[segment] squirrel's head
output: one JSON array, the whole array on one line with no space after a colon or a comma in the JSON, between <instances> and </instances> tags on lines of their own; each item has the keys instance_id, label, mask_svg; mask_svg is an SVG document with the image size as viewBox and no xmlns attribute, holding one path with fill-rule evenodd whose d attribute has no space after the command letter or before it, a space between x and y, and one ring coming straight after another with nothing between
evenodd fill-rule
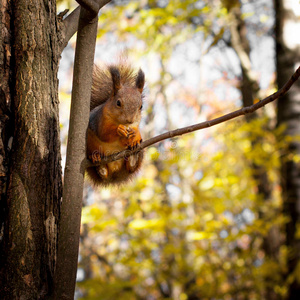
<instances>
[{"instance_id":1,"label":"squirrel's head","mask_svg":"<svg viewBox=\"0 0 300 300\"><path fill-rule=\"evenodd\" d=\"M109 102L110 107L109 111L113 112L112 116L115 121L120 124L126 125L130 125L134 123L139 123L141 118L141 112L143 105L143 98L142 94L145 82L145 77L144 73L140 68L136 76L134 76L134 85L130 82L126 82L122 83L122 80L120 72L118 68L112 65L109 69L111 75L112 81L112 93Z\"/></svg>"}]
</instances>

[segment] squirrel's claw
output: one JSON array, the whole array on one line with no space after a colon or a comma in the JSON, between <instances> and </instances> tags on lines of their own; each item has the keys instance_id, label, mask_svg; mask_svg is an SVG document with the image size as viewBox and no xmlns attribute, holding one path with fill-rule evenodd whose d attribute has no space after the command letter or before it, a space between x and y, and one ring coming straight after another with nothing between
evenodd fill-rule
<instances>
[{"instance_id":1,"label":"squirrel's claw","mask_svg":"<svg viewBox=\"0 0 300 300\"><path fill-rule=\"evenodd\" d=\"M133 150L137 148L140 144L142 141L142 139L138 140L136 140L132 141L132 142L128 147L129 150Z\"/></svg>"},{"instance_id":2,"label":"squirrel's claw","mask_svg":"<svg viewBox=\"0 0 300 300\"><path fill-rule=\"evenodd\" d=\"M127 137L127 130L125 126L123 125L119 125L117 129L117 133L121 136Z\"/></svg>"},{"instance_id":3,"label":"squirrel's claw","mask_svg":"<svg viewBox=\"0 0 300 300\"><path fill-rule=\"evenodd\" d=\"M130 126L127 130L127 137L128 139L133 138L136 136L136 133Z\"/></svg>"},{"instance_id":4,"label":"squirrel's claw","mask_svg":"<svg viewBox=\"0 0 300 300\"><path fill-rule=\"evenodd\" d=\"M119 135L127 138L132 137L132 135L135 135L135 132L129 127L130 128L125 128L127 127L123 125L119 125L117 129L117 132Z\"/></svg>"},{"instance_id":5,"label":"squirrel's claw","mask_svg":"<svg viewBox=\"0 0 300 300\"><path fill-rule=\"evenodd\" d=\"M117 133L121 136L126 137L128 139L135 137L136 133L131 127L128 127L128 128L123 125L119 125L117 129Z\"/></svg>"},{"instance_id":6,"label":"squirrel's claw","mask_svg":"<svg viewBox=\"0 0 300 300\"><path fill-rule=\"evenodd\" d=\"M121 136L127 138L124 140L123 138L123 142L127 149L132 150L136 149L140 144L142 141L141 136L138 130L139 129L128 127L127 128L123 125L119 125L117 129L118 134Z\"/></svg>"}]
</instances>

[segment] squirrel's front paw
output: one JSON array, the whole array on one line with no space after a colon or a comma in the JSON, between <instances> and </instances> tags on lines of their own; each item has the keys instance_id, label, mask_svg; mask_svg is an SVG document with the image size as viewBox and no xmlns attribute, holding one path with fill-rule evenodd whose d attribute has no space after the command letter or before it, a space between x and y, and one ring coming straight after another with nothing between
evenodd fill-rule
<instances>
[{"instance_id":1,"label":"squirrel's front paw","mask_svg":"<svg viewBox=\"0 0 300 300\"><path fill-rule=\"evenodd\" d=\"M138 139L134 138L131 140L129 140L129 144L128 147L129 150L133 150L135 149L141 144L142 140L140 136L139 137Z\"/></svg>"},{"instance_id":2,"label":"squirrel's front paw","mask_svg":"<svg viewBox=\"0 0 300 300\"><path fill-rule=\"evenodd\" d=\"M100 151L95 151L88 157L92 162L93 163L100 162L101 160L101 156L99 152Z\"/></svg>"},{"instance_id":3,"label":"squirrel's front paw","mask_svg":"<svg viewBox=\"0 0 300 300\"><path fill-rule=\"evenodd\" d=\"M133 138L135 136L135 132L132 128L128 127L127 129L127 127L123 125L119 125L117 129L118 134L121 136L128 138Z\"/></svg>"}]
</instances>

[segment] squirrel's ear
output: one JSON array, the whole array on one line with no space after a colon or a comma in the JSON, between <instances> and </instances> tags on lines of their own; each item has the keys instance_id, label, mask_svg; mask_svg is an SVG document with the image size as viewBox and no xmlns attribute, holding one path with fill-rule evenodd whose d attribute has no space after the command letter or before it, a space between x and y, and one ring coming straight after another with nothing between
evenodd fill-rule
<instances>
[{"instance_id":1,"label":"squirrel's ear","mask_svg":"<svg viewBox=\"0 0 300 300\"><path fill-rule=\"evenodd\" d=\"M145 77L144 72L140 69L139 69L136 79L136 86L139 91L140 91L141 94L142 92L144 87L145 81Z\"/></svg>"},{"instance_id":2,"label":"squirrel's ear","mask_svg":"<svg viewBox=\"0 0 300 300\"><path fill-rule=\"evenodd\" d=\"M119 68L113 67L115 66L110 66L109 69L110 72L112 77L113 87L113 96L116 95L118 91L121 87L120 77L120 73L118 69Z\"/></svg>"}]
</instances>

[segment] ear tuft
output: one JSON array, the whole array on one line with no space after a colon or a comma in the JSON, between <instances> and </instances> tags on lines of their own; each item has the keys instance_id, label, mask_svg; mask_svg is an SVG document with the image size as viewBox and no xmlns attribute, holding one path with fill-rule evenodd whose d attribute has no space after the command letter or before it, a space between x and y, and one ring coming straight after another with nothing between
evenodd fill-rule
<instances>
[{"instance_id":1,"label":"ear tuft","mask_svg":"<svg viewBox=\"0 0 300 300\"><path fill-rule=\"evenodd\" d=\"M140 69L139 69L136 79L136 86L137 88L140 92L141 94L143 91L143 90L145 82L145 77L144 72Z\"/></svg>"},{"instance_id":2,"label":"ear tuft","mask_svg":"<svg viewBox=\"0 0 300 300\"><path fill-rule=\"evenodd\" d=\"M109 70L111 74L113 85L113 96L117 94L118 91L121 87L121 78L120 73L117 67L113 66L111 66L110 65Z\"/></svg>"}]
</instances>

